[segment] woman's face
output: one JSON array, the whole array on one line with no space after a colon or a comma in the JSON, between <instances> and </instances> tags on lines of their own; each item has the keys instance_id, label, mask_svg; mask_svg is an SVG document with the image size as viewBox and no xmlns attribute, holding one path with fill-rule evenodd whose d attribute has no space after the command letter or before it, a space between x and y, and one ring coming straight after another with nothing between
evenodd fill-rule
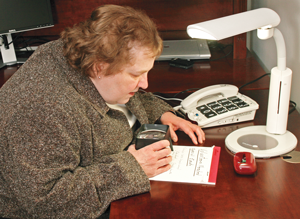
<instances>
[{"instance_id":1,"label":"woman's face","mask_svg":"<svg viewBox=\"0 0 300 219\"><path fill-rule=\"evenodd\" d=\"M149 54L148 50L142 47L133 47L130 52L133 58L131 62L123 67L118 73L111 75L106 76L101 73L106 71L110 64L99 64L102 66L97 69L101 69L100 73L99 72L96 77L91 78L98 91L105 101L110 104L123 104L127 103L132 96L140 89L138 88L146 89L148 86L148 79L147 77L148 73L153 66L155 59L151 54Z\"/></svg>"}]
</instances>

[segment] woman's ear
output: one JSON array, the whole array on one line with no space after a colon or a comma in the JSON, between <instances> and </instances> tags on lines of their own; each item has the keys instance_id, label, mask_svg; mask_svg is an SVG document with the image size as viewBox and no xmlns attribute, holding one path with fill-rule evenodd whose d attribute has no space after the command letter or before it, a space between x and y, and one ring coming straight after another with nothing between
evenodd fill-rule
<instances>
[{"instance_id":1,"label":"woman's ear","mask_svg":"<svg viewBox=\"0 0 300 219\"><path fill-rule=\"evenodd\" d=\"M96 78L100 78L105 75L106 71L109 66L109 64L104 62L97 62L96 64L95 62L92 68L93 72L93 76Z\"/></svg>"}]
</instances>

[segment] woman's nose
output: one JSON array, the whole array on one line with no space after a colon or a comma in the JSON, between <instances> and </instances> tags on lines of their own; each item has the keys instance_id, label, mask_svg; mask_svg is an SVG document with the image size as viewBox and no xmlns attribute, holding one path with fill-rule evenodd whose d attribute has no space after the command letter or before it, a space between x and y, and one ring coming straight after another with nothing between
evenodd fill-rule
<instances>
[{"instance_id":1,"label":"woman's nose","mask_svg":"<svg viewBox=\"0 0 300 219\"><path fill-rule=\"evenodd\" d=\"M146 73L142 75L139 82L139 87L143 89L146 89L148 86L148 76L147 78L148 73Z\"/></svg>"}]
</instances>

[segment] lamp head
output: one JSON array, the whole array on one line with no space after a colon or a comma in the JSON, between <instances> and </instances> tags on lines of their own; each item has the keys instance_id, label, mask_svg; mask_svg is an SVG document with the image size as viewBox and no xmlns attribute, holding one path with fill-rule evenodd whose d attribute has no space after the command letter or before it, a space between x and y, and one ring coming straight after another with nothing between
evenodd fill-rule
<instances>
[{"instance_id":1,"label":"lamp head","mask_svg":"<svg viewBox=\"0 0 300 219\"><path fill-rule=\"evenodd\" d=\"M280 22L280 18L278 14L274 11L270 9L266 8L257 9L236 14L216 19L208 21L190 25L187 28L187 32L189 36L193 38L197 38L213 40L219 40L223 39L243 33L254 30L260 28L272 28L277 26Z\"/></svg>"}]
</instances>

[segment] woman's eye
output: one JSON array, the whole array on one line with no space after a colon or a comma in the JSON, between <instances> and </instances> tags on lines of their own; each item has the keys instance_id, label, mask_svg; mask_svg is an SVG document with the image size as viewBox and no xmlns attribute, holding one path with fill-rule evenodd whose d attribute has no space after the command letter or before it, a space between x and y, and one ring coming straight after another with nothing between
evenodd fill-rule
<instances>
[{"instance_id":1,"label":"woman's eye","mask_svg":"<svg viewBox=\"0 0 300 219\"><path fill-rule=\"evenodd\" d=\"M136 78L140 77L140 74L132 74L130 75L134 78Z\"/></svg>"}]
</instances>

